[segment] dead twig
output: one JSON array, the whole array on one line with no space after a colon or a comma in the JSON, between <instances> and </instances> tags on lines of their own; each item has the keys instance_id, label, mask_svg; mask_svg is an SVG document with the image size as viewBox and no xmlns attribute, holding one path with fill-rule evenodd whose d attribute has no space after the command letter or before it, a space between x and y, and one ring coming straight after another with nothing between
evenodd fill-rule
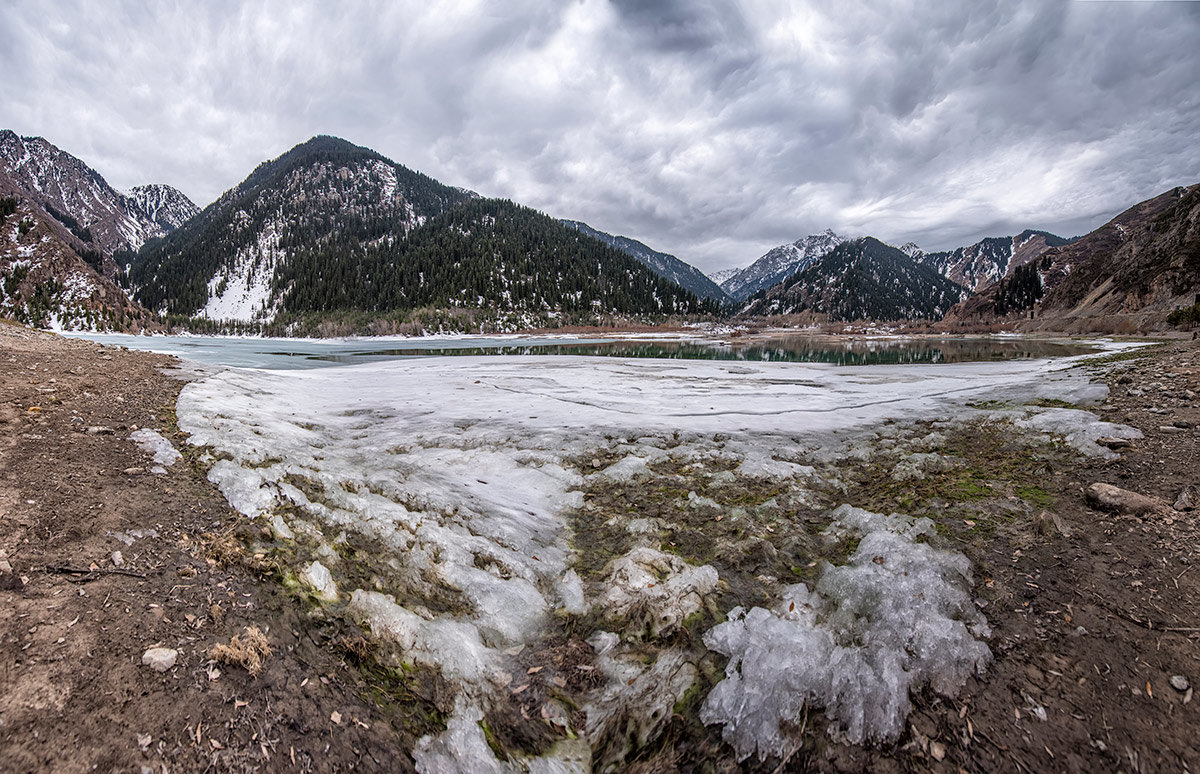
<instances>
[{"instance_id":1,"label":"dead twig","mask_svg":"<svg viewBox=\"0 0 1200 774\"><path fill-rule=\"evenodd\" d=\"M71 583L86 583L97 579L103 575L121 575L143 579L147 577L144 573L118 568L78 568L67 566L47 566L42 568L43 573L52 574L77 575L83 576L76 578L66 578Z\"/></svg>"}]
</instances>

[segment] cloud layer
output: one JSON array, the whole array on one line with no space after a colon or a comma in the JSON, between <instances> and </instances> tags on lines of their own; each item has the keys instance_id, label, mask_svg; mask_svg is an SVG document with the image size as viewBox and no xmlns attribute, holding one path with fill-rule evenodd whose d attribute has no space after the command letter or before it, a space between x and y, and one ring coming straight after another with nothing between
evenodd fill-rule
<instances>
[{"instance_id":1,"label":"cloud layer","mask_svg":"<svg viewBox=\"0 0 1200 774\"><path fill-rule=\"evenodd\" d=\"M246 176L255 165L318 133L336 134L440 179L639 239L709 270L747 263L775 245L825 228L939 249L1036 226L1067 235L1085 232L1136 201L1200 178L1200 14L1192 3L1006 2L939 3L727 2L625 0L329 3L301 2L140 4L42 3L15 0L0 8L0 127L44 137L89 163L120 189L146 182L170 182L203 206Z\"/></svg>"}]
</instances>

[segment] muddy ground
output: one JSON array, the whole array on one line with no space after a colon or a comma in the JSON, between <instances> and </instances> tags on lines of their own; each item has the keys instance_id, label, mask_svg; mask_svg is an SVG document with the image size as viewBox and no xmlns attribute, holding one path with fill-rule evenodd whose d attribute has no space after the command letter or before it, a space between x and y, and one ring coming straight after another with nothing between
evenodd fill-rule
<instances>
[{"instance_id":1,"label":"muddy ground","mask_svg":"<svg viewBox=\"0 0 1200 774\"><path fill-rule=\"evenodd\" d=\"M291 595L278 582L269 561L251 551L257 527L235 514L189 459L154 475L148 455L127 439L134 427L151 427L173 436L173 403L182 383L169 358L72 341L0 323L0 614L0 771L404 771L416 736L445 710L445 696L411 694L411 687L437 681L405 681L376 669L360 633ZM1094 511L1082 493L1098 480L1173 502L1185 486L1200 483L1200 347L1190 342L1164 345L1140 357L1095 367L1114 389L1101 415L1140 428L1146 436L1111 463L1063 458L1040 474L1046 517L1014 519L987 533L966 530L962 536L992 630L993 666L951 701L930 693L917 696L909 730L894 744L857 748L833 744L818 729L787 760L743 765L764 770L1147 771L1200 769L1200 702L1170 684L1173 676L1200 683L1200 536L1194 510L1139 517ZM707 745L670 745L674 728L634 766L644 770L737 769L715 729ZM249 628L262 630L272 650L259 674L213 658L212 649ZM178 664L162 674L142 665L143 652L154 645L178 650ZM873 492L879 508L896 493Z\"/></svg>"}]
</instances>

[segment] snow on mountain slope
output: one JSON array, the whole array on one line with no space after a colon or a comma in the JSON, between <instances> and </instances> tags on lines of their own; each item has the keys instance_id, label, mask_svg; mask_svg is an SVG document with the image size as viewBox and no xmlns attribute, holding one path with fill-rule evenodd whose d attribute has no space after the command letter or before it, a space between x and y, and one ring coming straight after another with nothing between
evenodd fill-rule
<instances>
[{"instance_id":1,"label":"snow on mountain slope","mask_svg":"<svg viewBox=\"0 0 1200 774\"><path fill-rule=\"evenodd\" d=\"M721 288L735 300L743 301L758 291L772 286L795 274L830 252L846 239L827 229L822 233L808 236L792 243L779 246L769 251L749 266L739 270L721 283Z\"/></svg>"},{"instance_id":2,"label":"snow on mountain slope","mask_svg":"<svg viewBox=\"0 0 1200 774\"><path fill-rule=\"evenodd\" d=\"M136 251L146 240L162 236L171 230L144 212L136 197L127 197L111 187L100 174L79 159L40 137L21 137L9 130L0 130L0 166L28 197L35 201L84 243L107 255L124 250Z\"/></svg>"},{"instance_id":3,"label":"snow on mountain slope","mask_svg":"<svg viewBox=\"0 0 1200 774\"><path fill-rule=\"evenodd\" d=\"M136 204L139 211L166 231L174 230L187 220L197 214L200 210L189 198L173 187L161 184L149 184L134 187L127 196Z\"/></svg>"}]
</instances>

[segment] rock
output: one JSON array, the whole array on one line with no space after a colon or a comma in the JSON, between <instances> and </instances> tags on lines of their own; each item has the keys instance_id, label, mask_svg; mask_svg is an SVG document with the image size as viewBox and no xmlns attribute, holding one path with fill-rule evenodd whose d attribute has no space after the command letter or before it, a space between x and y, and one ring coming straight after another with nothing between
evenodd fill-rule
<instances>
[{"instance_id":1,"label":"rock","mask_svg":"<svg viewBox=\"0 0 1200 774\"><path fill-rule=\"evenodd\" d=\"M114 434L114 430L111 428L103 426L89 426L85 432L89 435L110 435Z\"/></svg>"},{"instance_id":2,"label":"rock","mask_svg":"<svg viewBox=\"0 0 1200 774\"><path fill-rule=\"evenodd\" d=\"M12 573L13 569L11 565L6 558L0 557L0 573Z\"/></svg>"},{"instance_id":3,"label":"rock","mask_svg":"<svg viewBox=\"0 0 1200 774\"><path fill-rule=\"evenodd\" d=\"M1200 485L1194 484L1190 484L1183 489L1175 500L1174 507L1176 511L1192 511L1200 507Z\"/></svg>"},{"instance_id":4,"label":"rock","mask_svg":"<svg viewBox=\"0 0 1200 774\"><path fill-rule=\"evenodd\" d=\"M1142 495L1107 484L1097 482L1088 487L1085 493L1086 500L1093 508L1126 515L1167 514L1171 509L1167 504L1155 498Z\"/></svg>"},{"instance_id":5,"label":"rock","mask_svg":"<svg viewBox=\"0 0 1200 774\"><path fill-rule=\"evenodd\" d=\"M114 551L111 556L111 561L114 566L119 568L124 566L125 562L122 553L119 551Z\"/></svg>"},{"instance_id":6,"label":"rock","mask_svg":"<svg viewBox=\"0 0 1200 774\"><path fill-rule=\"evenodd\" d=\"M314 561L300 572L300 579L312 588L315 596L326 602L336 602L338 598L338 589L328 569L318 561Z\"/></svg>"},{"instance_id":7,"label":"rock","mask_svg":"<svg viewBox=\"0 0 1200 774\"><path fill-rule=\"evenodd\" d=\"M1101 437L1096 439L1096 443L1107 448L1115 450L1123 449L1132 447L1132 443L1129 439L1110 437Z\"/></svg>"},{"instance_id":8,"label":"rock","mask_svg":"<svg viewBox=\"0 0 1200 774\"><path fill-rule=\"evenodd\" d=\"M1182 429L1191 429L1195 427L1194 423L1184 420L1178 420L1171 423L1174 427Z\"/></svg>"},{"instance_id":9,"label":"rock","mask_svg":"<svg viewBox=\"0 0 1200 774\"><path fill-rule=\"evenodd\" d=\"M1190 686L1188 679L1182 675L1174 675L1170 677L1169 682L1174 689L1182 693L1187 691Z\"/></svg>"},{"instance_id":10,"label":"rock","mask_svg":"<svg viewBox=\"0 0 1200 774\"><path fill-rule=\"evenodd\" d=\"M142 664L150 667L156 671L161 672L165 672L172 668L176 663L178 655L178 651L167 648L155 647L145 651L142 657Z\"/></svg>"},{"instance_id":11,"label":"rock","mask_svg":"<svg viewBox=\"0 0 1200 774\"><path fill-rule=\"evenodd\" d=\"M1159 426L1158 430L1163 433L1170 434L1176 434L1185 432L1185 429L1170 425Z\"/></svg>"},{"instance_id":12,"label":"rock","mask_svg":"<svg viewBox=\"0 0 1200 774\"><path fill-rule=\"evenodd\" d=\"M142 474L144 471L144 469L140 467L132 467L124 469L123 474L132 476Z\"/></svg>"},{"instance_id":13,"label":"rock","mask_svg":"<svg viewBox=\"0 0 1200 774\"><path fill-rule=\"evenodd\" d=\"M1043 510L1037 513L1034 517L1034 523L1037 530L1040 534L1046 537L1051 537L1059 535L1066 537L1070 536L1070 531L1063 523L1058 514Z\"/></svg>"}]
</instances>

